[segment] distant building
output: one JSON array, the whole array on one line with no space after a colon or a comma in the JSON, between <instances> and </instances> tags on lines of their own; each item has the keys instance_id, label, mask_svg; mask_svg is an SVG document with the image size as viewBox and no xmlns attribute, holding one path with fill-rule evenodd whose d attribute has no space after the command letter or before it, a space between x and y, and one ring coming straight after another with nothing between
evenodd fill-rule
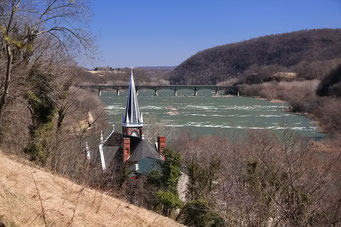
<instances>
[{"instance_id":1,"label":"distant building","mask_svg":"<svg viewBox=\"0 0 341 227\"><path fill-rule=\"evenodd\" d=\"M295 80L297 76L295 72L276 72L276 73L269 75L271 74L253 73L250 74L246 77L245 82L247 84L256 84L273 81L290 81Z\"/></svg>"},{"instance_id":2,"label":"distant building","mask_svg":"<svg viewBox=\"0 0 341 227\"><path fill-rule=\"evenodd\" d=\"M166 143L165 137L161 136L157 138L157 144L151 144L144 140L143 131L143 117L139 110L137 97L133 75L133 70L131 70L131 76L125 113L123 113L122 124L122 133L116 132L115 133L114 128L107 138L104 139L101 135L101 141L99 145L99 149L101 164L103 170L110 168L111 165L126 164L128 168L138 174L146 175L154 169L160 169L160 161L164 160L163 150L165 149Z\"/></svg>"},{"instance_id":3,"label":"distant building","mask_svg":"<svg viewBox=\"0 0 341 227\"><path fill-rule=\"evenodd\" d=\"M297 75L295 72L278 72L274 74L273 77L277 80L281 81L282 80L287 81L291 81L295 79L296 79Z\"/></svg>"}]
</instances>

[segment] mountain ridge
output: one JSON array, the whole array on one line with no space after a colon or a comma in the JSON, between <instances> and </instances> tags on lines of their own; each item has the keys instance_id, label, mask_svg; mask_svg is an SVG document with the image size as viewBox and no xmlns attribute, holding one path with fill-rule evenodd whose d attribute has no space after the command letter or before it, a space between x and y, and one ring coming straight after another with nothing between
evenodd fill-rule
<instances>
[{"instance_id":1,"label":"mountain ridge","mask_svg":"<svg viewBox=\"0 0 341 227\"><path fill-rule=\"evenodd\" d=\"M326 28L320 29L303 30L279 34L268 35L244 41L221 45L201 51L187 59L172 71L169 75L171 84L215 84L230 78L238 77L253 65L262 66L278 65L292 71L292 68L304 62L310 63L318 61L326 61L341 58L341 29L333 29Z\"/></svg>"}]
</instances>

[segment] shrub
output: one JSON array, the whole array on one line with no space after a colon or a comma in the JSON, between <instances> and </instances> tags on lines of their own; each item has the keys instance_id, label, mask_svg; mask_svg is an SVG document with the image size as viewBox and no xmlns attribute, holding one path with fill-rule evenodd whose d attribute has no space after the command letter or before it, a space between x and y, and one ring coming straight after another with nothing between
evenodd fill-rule
<instances>
[{"instance_id":1,"label":"shrub","mask_svg":"<svg viewBox=\"0 0 341 227\"><path fill-rule=\"evenodd\" d=\"M149 174L147 179L147 183L157 188L161 188L157 192L151 199L155 198L155 203L156 201L155 207L162 206L162 214L166 216L170 216L172 212L176 209L181 207L182 203L179 197L177 189L178 184L181 176L180 167L182 162L180 153L179 153L168 148L164 149L165 157L165 161L161 165L162 170L161 173L157 171L153 171Z\"/></svg>"},{"instance_id":2,"label":"shrub","mask_svg":"<svg viewBox=\"0 0 341 227\"><path fill-rule=\"evenodd\" d=\"M172 191L168 190L164 191L163 190L159 190L156 196L158 204L162 206L162 214L166 216L170 216L172 211L182 206L182 201L180 200L178 195L177 192Z\"/></svg>"},{"instance_id":3,"label":"shrub","mask_svg":"<svg viewBox=\"0 0 341 227\"><path fill-rule=\"evenodd\" d=\"M189 226L205 227L208 226L217 226L215 227L225 226L225 223L224 219L211 209L209 207L207 201L199 200L194 200L187 203L186 204L182 209L177 218L177 221L181 221L184 225Z\"/></svg>"}]
</instances>

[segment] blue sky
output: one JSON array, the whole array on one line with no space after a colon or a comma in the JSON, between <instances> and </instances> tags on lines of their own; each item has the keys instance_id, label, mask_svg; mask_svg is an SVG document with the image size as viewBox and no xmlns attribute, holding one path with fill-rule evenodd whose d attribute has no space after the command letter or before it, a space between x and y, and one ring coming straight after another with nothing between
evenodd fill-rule
<instances>
[{"instance_id":1,"label":"blue sky","mask_svg":"<svg viewBox=\"0 0 341 227\"><path fill-rule=\"evenodd\" d=\"M94 15L91 21L91 30L96 37L96 43L98 50L96 60L90 63L84 63L87 67L104 66L120 67L131 66L176 66L199 51L207 48L271 34L289 32L303 29L322 28L341 28L341 0L92 0L91 7Z\"/></svg>"}]
</instances>

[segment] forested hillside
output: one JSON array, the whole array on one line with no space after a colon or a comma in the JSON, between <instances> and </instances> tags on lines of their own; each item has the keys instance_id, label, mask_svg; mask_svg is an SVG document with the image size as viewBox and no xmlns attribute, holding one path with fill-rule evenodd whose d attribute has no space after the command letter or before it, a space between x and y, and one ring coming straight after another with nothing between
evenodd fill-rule
<instances>
[{"instance_id":1,"label":"forested hillside","mask_svg":"<svg viewBox=\"0 0 341 227\"><path fill-rule=\"evenodd\" d=\"M272 67L272 72L296 72L298 78L307 79L320 79L336 65L341 57L341 29L315 29L313 30L305 30L282 34L270 35L245 41L219 46L202 51L194 55L181 64L174 70L170 74L170 80L171 84L215 84L222 81L240 76L248 70L253 69L259 70L260 67Z\"/></svg>"}]
</instances>

